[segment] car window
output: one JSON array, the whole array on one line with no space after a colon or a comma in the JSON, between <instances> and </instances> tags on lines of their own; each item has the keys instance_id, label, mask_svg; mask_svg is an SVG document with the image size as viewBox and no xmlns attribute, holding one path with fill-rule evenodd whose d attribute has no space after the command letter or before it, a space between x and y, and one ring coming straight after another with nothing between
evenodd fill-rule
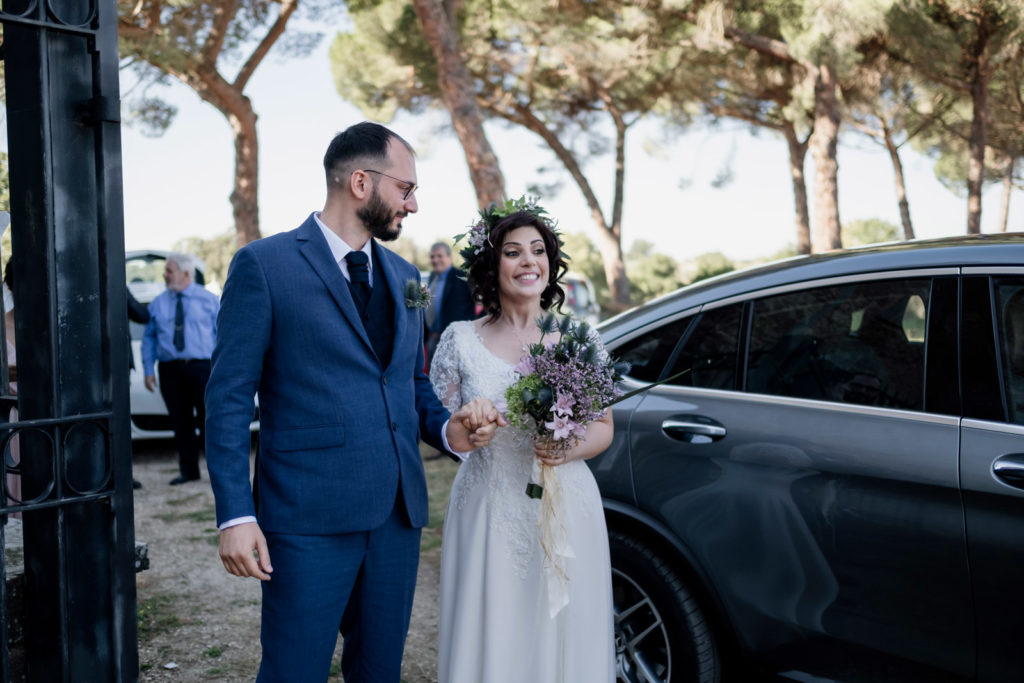
<instances>
[{"instance_id":1,"label":"car window","mask_svg":"<svg viewBox=\"0 0 1024 683\"><path fill-rule=\"evenodd\" d=\"M930 279L895 279L811 289L764 298L754 302L750 339L749 364L746 387L748 391L794 397L918 410L923 406L925 325Z\"/></svg>"},{"instance_id":2,"label":"car window","mask_svg":"<svg viewBox=\"0 0 1024 683\"><path fill-rule=\"evenodd\" d=\"M1003 383L1005 389L1008 420L1017 424L1024 424L1024 278L1020 277L995 278L994 285L996 305L998 337Z\"/></svg>"},{"instance_id":3,"label":"car window","mask_svg":"<svg viewBox=\"0 0 1024 683\"><path fill-rule=\"evenodd\" d=\"M679 349L672 365L666 376L670 377L679 373L684 373L669 382L674 385L729 390L736 388L738 345L742 304L736 304L703 312Z\"/></svg>"},{"instance_id":4,"label":"car window","mask_svg":"<svg viewBox=\"0 0 1024 683\"><path fill-rule=\"evenodd\" d=\"M665 368L667 361L693 319L692 317L686 317L660 326L628 341L615 349L613 353L618 359L630 363L631 367L628 376L640 381L649 382L657 381Z\"/></svg>"}]
</instances>

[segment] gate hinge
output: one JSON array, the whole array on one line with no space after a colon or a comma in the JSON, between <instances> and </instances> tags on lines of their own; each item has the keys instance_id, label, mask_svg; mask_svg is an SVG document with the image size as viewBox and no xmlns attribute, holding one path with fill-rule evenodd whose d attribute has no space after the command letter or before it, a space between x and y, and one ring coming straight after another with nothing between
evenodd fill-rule
<instances>
[{"instance_id":1,"label":"gate hinge","mask_svg":"<svg viewBox=\"0 0 1024 683\"><path fill-rule=\"evenodd\" d=\"M108 96L95 96L81 105L78 112L80 121L83 125L95 125L102 122L120 123L120 102L119 98Z\"/></svg>"}]
</instances>

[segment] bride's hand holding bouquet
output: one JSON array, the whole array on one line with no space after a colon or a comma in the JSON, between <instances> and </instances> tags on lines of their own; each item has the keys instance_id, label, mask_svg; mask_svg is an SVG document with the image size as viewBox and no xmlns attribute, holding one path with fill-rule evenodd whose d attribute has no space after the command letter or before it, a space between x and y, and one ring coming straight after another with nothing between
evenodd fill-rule
<instances>
[{"instance_id":1,"label":"bride's hand holding bouquet","mask_svg":"<svg viewBox=\"0 0 1024 683\"><path fill-rule=\"evenodd\" d=\"M592 457L599 452L591 445L606 442L603 438L593 438L595 430L611 429L611 418L607 407L620 400L621 392L615 384L628 369L628 364L614 362L603 350L590 326L567 317L559 319L553 313L547 313L537 321L543 337L558 335L552 344L532 344L515 369L520 378L506 390L506 416L512 425L534 433L536 459L533 475L525 493L540 499L545 485L551 478L547 468L562 465L570 461Z\"/></svg>"}]
</instances>

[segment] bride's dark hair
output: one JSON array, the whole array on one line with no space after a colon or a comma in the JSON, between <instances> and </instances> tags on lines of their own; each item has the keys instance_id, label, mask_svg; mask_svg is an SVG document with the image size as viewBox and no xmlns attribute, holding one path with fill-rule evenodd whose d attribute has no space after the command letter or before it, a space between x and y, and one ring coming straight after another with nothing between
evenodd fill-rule
<instances>
[{"instance_id":1,"label":"bride's dark hair","mask_svg":"<svg viewBox=\"0 0 1024 683\"><path fill-rule=\"evenodd\" d=\"M561 252L558 238L544 218L529 211L517 211L499 219L489 230L486 240L470 265L467 274L467 279L472 289L474 298L482 305L489 323L495 322L502 313L498 289L498 276L501 248L508 233L518 228L529 226L536 228L543 239L549 267L547 286L541 296L541 306L545 311L553 307L560 308L565 299L565 294L559 282L568 269L568 265Z\"/></svg>"}]
</instances>

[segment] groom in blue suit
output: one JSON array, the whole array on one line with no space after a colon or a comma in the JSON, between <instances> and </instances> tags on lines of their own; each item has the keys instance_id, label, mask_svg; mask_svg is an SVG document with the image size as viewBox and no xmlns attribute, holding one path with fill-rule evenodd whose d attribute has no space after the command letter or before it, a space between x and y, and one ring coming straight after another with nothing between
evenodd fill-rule
<instances>
[{"instance_id":1,"label":"groom in blue suit","mask_svg":"<svg viewBox=\"0 0 1024 683\"><path fill-rule=\"evenodd\" d=\"M423 310L406 303L403 291L408 280L419 281L418 269L378 243L399 237L403 218L417 210L415 157L409 144L383 126L362 122L335 136L324 158L328 192L325 206L296 229L250 243L235 254L223 292L217 341L207 393L207 463L216 501L220 556L229 574L263 580L260 681L318 682L327 680L339 629L344 639L342 666L345 682L398 682L416 579L421 528L428 522L427 493L418 441L461 455L487 443L502 420L489 400L476 399L449 416L422 371ZM255 478L259 488L259 509L254 504L250 482L250 436L253 396L258 393L261 414L260 453Z\"/></svg>"}]
</instances>

